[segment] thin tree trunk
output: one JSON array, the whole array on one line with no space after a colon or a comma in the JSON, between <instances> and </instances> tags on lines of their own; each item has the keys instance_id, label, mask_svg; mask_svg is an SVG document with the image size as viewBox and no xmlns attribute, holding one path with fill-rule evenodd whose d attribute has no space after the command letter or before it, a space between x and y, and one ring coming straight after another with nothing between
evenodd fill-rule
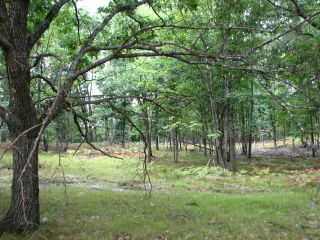
<instances>
[{"instance_id":1,"label":"thin tree trunk","mask_svg":"<svg viewBox=\"0 0 320 240\"><path fill-rule=\"evenodd\" d=\"M203 138L204 152L204 156L207 156L207 140L204 136Z\"/></svg>"},{"instance_id":2,"label":"thin tree trunk","mask_svg":"<svg viewBox=\"0 0 320 240\"><path fill-rule=\"evenodd\" d=\"M106 117L104 120L104 141L107 142L108 142L110 138L109 135L109 131L108 120Z\"/></svg>"},{"instance_id":3,"label":"thin tree trunk","mask_svg":"<svg viewBox=\"0 0 320 240\"><path fill-rule=\"evenodd\" d=\"M179 154L179 127L176 126L173 130L173 134L174 138L173 137L174 153L174 160L172 160L176 163L180 162L179 161L179 156L178 158Z\"/></svg>"},{"instance_id":4,"label":"thin tree trunk","mask_svg":"<svg viewBox=\"0 0 320 240\"><path fill-rule=\"evenodd\" d=\"M235 141L235 137L233 123L232 121L233 117L233 112L231 108L230 110L230 115L228 123L229 127L229 144L230 162L230 169L232 172L236 172L237 171L236 160Z\"/></svg>"},{"instance_id":5,"label":"thin tree trunk","mask_svg":"<svg viewBox=\"0 0 320 240\"><path fill-rule=\"evenodd\" d=\"M253 79L251 82L251 99L250 104L249 121L249 129L248 146L248 152L247 152L249 160L252 156L252 151L253 133L253 119L254 101L254 90Z\"/></svg>"},{"instance_id":6,"label":"thin tree trunk","mask_svg":"<svg viewBox=\"0 0 320 240\"><path fill-rule=\"evenodd\" d=\"M286 137L287 139L286 132L286 123L284 120L283 125L283 147L286 148Z\"/></svg>"},{"instance_id":7,"label":"thin tree trunk","mask_svg":"<svg viewBox=\"0 0 320 240\"><path fill-rule=\"evenodd\" d=\"M123 119L123 122L121 130L121 144L122 148L123 148L127 147L125 146L126 140L126 121L127 120Z\"/></svg>"},{"instance_id":8,"label":"thin tree trunk","mask_svg":"<svg viewBox=\"0 0 320 240\"><path fill-rule=\"evenodd\" d=\"M310 117L310 122L311 130L310 135L311 145L312 153L312 157L316 157L316 149L315 144L314 131L314 127L312 114L311 111L309 115Z\"/></svg>"},{"instance_id":9,"label":"thin tree trunk","mask_svg":"<svg viewBox=\"0 0 320 240\"><path fill-rule=\"evenodd\" d=\"M277 138L276 129L275 114L275 109L276 108L272 107L272 111L270 113L270 118L271 130L272 134L273 146L276 151L277 148Z\"/></svg>"},{"instance_id":10,"label":"thin tree trunk","mask_svg":"<svg viewBox=\"0 0 320 240\"><path fill-rule=\"evenodd\" d=\"M152 151L152 146L151 131L151 127L150 123L149 116L146 110L143 110L143 119L145 130L146 141L147 147L147 159L149 163L150 161L151 163L153 154Z\"/></svg>"},{"instance_id":11,"label":"thin tree trunk","mask_svg":"<svg viewBox=\"0 0 320 240\"><path fill-rule=\"evenodd\" d=\"M188 155L188 146L187 148L188 144L186 143L184 143L186 155Z\"/></svg>"},{"instance_id":12,"label":"thin tree trunk","mask_svg":"<svg viewBox=\"0 0 320 240\"><path fill-rule=\"evenodd\" d=\"M49 150L49 142L48 137L45 133L42 138L43 144L43 151L48 152Z\"/></svg>"},{"instance_id":13,"label":"thin tree trunk","mask_svg":"<svg viewBox=\"0 0 320 240\"><path fill-rule=\"evenodd\" d=\"M160 138L158 134L156 137L156 150L160 151L158 150L160 149L159 146Z\"/></svg>"},{"instance_id":14,"label":"thin tree trunk","mask_svg":"<svg viewBox=\"0 0 320 240\"><path fill-rule=\"evenodd\" d=\"M1 143L5 143L7 140L7 136L6 132L2 131L1 134L1 135L0 139Z\"/></svg>"},{"instance_id":15,"label":"thin tree trunk","mask_svg":"<svg viewBox=\"0 0 320 240\"><path fill-rule=\"evenodd\" d=\"M242 155L247 155L248 151L247 143L246 130L247 130L246 127L246 121L245 119L243 105L241 108L241 143Z\"/></svg>"}]
</instances>

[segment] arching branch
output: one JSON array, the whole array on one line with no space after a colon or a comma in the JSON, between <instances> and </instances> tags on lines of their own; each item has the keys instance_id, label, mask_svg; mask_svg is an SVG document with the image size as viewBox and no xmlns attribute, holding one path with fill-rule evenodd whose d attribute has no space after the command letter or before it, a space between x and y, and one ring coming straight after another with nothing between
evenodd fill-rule
<instances>
[{"instance_id":1,"label":"arching branch","mask_svg":"<svg viewBox=\"0 0 320 240\"><path fill-rule=\"evenodd\" d=\"M52 57L54 58L62 64L64 65L64 62L61 56L51 53L45 53L43 54L39 54L39 55L35 57L34 56L35 60L33 64L30 68L31 69L37 66L42 58L48 57Z\"/></svg>"},{"instance_id":2,"label":"arching branch","mask_svg":"<svg viewBox=\"0 0 320 240\"><path fill-rule=\"evenodd\" d=\"M96 147L95 145L91 143L88 137L88 129L86 121L82 116L78 114L71 108L71 111L74 117L74 123L75 123L80 134L84 139L86 143L90 146L95 150L98 151L104 155L108 156L109 157L118 159L122 159L122 158L115 156L109 154L101 149ZM83 131L78 120L79 119L81 119L85 126L85 132L83 132Z\"/></svg>"},{"instance_id":3,"label":"arching branch","mask_svg":"<svg viewBox=\"0 0 320 240\"><path fill-rule=\"evenodd\" d=\"M35 44L41 37L45 31L49 28L52 22L58 14L60 10L66 3L70 1L71 0L59 0L51 9L48 13L43 21L37 28L33 34L28 37L28 43L29 50L31 50Z\"/></svg>"},{"instance_id":4,"label":"arching branch","mask_svg":"<svg viewBox=\"0 0 320 240\"><path fill-rule=\"evenodd\" d=\"M46 77L42 75L39 74L37 75L32 76L32 79L36 79L37 78L42 80L49 85L53 92L57 93L57 90L51 81Z\"/></svg>"},{"instance_id":5,"label":"arching branch","mask_svg":"<svg viewBox=\"0 0 320 240\"><path fill-rule=\"evenodd\" d=\"M95 39L96 37L105 27L113 18L115 16L119 13L132 9L149 2L151 0L144 0L140 2L139 2L134 6L123 6L115 8L94 30L87 38L79 51L77 56L72 63L70 67L70 71L73 72L75 71L78 65L86 52L87 47L89 47ZM69 81L70 81L74 80L71 77Z\"/></svg>"},{"instance_id":6,"label":"arching branch","mask_svg":"<svg viewBox=\"0 0 320 240\"><path fill-rule=\"evenodd\" d=\"M275 41L280 39L284 36L288 34L301 26L312 19L313 18L320 14L320 11L318 11L313 14L307 17L302 21L299 23L295 25L290 27L291 28L286 31L285 31L270 39L260 44L249 51L246 55L247 56L264 47Z\"/></svg>"}]
</instances>

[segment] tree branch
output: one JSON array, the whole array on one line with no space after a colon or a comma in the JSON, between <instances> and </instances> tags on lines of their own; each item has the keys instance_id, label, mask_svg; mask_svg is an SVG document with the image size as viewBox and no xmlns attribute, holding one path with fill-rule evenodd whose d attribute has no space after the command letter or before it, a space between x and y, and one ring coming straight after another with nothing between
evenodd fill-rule
<instances>
[{"instance_id":1,"label":"tree branch","mask_svg":"<svg viewBox=\"0 0 320 240\"><path fill-rule=\"evenodd\" d=\"M123 159L116 156L111 155L104 151L98 148L93 144L90 141L88 137L88 129L87 124L85 120L82 116L78 114L71 108L71 111L74 117L74 122L76 125L79 132L89 146L91 146L94 150L98 151L103 154L109 157L115 158L118 159ZM85 125L85 134L82 130L80 124L78 120L79 117L83 122Z\"/></svg>"},{"instance_id":2,"label":"tree branch","mask_svg":"<svg viewBox=\"0 0 320 240\"><path fill-rule=\"evenodd\" d=\"M54 58L61 63L60 67L57 70L56 75L56 79L55 81L59 87L60 85L61 79L63 71L65 68L65 63L61 56L55 54L49 53L44 53L46 54L41 54L35 57L36 59L34 63L30 68L31 69L35 67L39 63L42 58L48 57L52 57ZM39 74L32 77L35 78L39 78L43 79L46 83L50 85L50 86L54 92L58 92L57 91L54 86L50 81L50 80L43 76Z\"/></svg>"},{"instance_id":3,"label":"tree branch","mask_svg":"<svg viewBox=\"0 0 320 240\"><path fill-rule=\"evenodd\" d=\"M161 21L165 26L166 22L165 21L156 10L150 2L149 5L149 6L153 11L156 15Z\"/></svg>"},{"instance_id":4,"label":"tree branch","mask_svg":"<svg viewBox=\"0 0 320 240\"><path fill-rule=\"evenodd\" d=\"M146 3L150 1L151 0L144 0L140 2L139 2L134 6L122 6L115 9L100 23L100 25L96 27L92 33L88 36L86 40L83 44L77 56L72 63L70 67L70 71L73 72L75 71L79 63L83 57L86 52L87 47L89 47L92 43L96 37L104 28L113 18L116 15L121 12L123 12L132 9L133 7L137 7Z\"/></svg>"},{"instance_id":5,"label":"tree branch","mask_svg":"<svg viewBox=\"0 0 320 240\"><path fill-rule=\"evenodd\" d=\"M291 10L287 8L282 6L278 5L270 0L267 0L271 5L277 8L279 8L286 11L290 11Z\"/></svg>"},{"instance_id":6,"label":"tree branch","mask_svg":"<svg viewBox=\"0 0 320 240\"><path fill-rule=\"evenodd\" d=\"M147 143L145 134L139 128L131 119L127 114L120 109L115 106L112 102L113 101L107 101L112 109L119 113L120 114L127 119L132 126L138 131L142 138L144 143L144 151L143 169L144 177L144 182L146 185L146 179L148 179L148 182L150 186L150 191L152 190L152 186L150 176L147 169L147 153L146 151L147 147ZM147 189L147 187L145 184L145 188Z\"/></svg>"},{"instance_id":7,"label":"tree branch","mask_svg":"<svg viewBox=\"0 0 320 240\"><path fill-rule=\"evenodd\" d=\"M121 12L132 9L133 7L137 7L141 5L150 1L151 0L144 0L139 2L134 6L130 5L130 6L119 7L112 11L92 33L91 33L83 44L77 55L73 61L68 69L68 74L62 87L59 82L58 86L57 93L54 100L49 108L46 113L41 115L45 117L43 121L50 122L51 119L55 118L58 114L60 110L64 108L65 100L72 87L74 80L79 76L104 63L108 61L109 58L113 60L113 54L110 55L107 60L104 59L99 61L80 71L76 70L79 64L85 53L86 48L92 43L98 34L111 20L115 15ZM61 78L63 67L61 66L59 70L57 79ZM123 49L121 47L119 50L113 53L116 54ZM66 2L69 0L62 0L59 2Z\"/></svg>"},{"instance_id":8,"label":"tree branch","mask_svg":"<svg viewBox=\"0 0 320 240\"><path fill-rule=\"evenodd\" d=\"M38 74L33 76L32 75L32 79L39 78L37 79L41 79L49 85L53 92L57 93L57 90L53 84L49 79L42 75Z\"/></svg>"},{"instance_id":9,"label":"tree branch","mask_svg":"<svg viewBox=\"0 0 320 240\"><path fill-rule=\"evenodd\" d=\"M306 131L302 125L297 121L295 117L291 112L291 111L287 109L286 105L275 95L273 91L269 89L269 87L265 84L261 78L261 76L262 76L263 79L267 80L266 76L263 75L255 75L256 77L256 78L260 84L269 94L272 98L288 115L291 119L302 132L306 132Z\"/></svg>"},{"instance_id":10,"label":"tree branch","mask_svg":"<svg viewBox=\"0 0 320 240\"><path fill-rule=\"evenodd\" d=\"M302 18L307 21L310 25L319 30L320 30L320 25L315 23L314 21L303 13L297 1L295 0L291 0L291 1L295 7L296 12L295 10L296 15Z\"/></svg>"},{"instance_id":11,"label":"tree branch","mask_svg":"<svg viewBox=\"0 0 320 240\"><path fill-rule=\"evenodd\" d=\"M162 50L156 48L161 47L166 47L170 46L185 50L185 52L169 51L175 54L173 55L187 55L217 59L223 60L240 61L245 61L243 56L221 56L208 53L205 51L197 51L179 44L172 42L151 43L147 42L138 42L136 43L141 45L132 45L134 46L126 45L128 46L123 48L127 49L134 50L143 50L156 52L160 54L161 54ZM115 46L91 46L87 48L87 51L97 51L106 50L104 51L115 50L121 48L122 46L117 45Z\"/></svg>"},{"instance_id":12,"label":"tree branch","mask_svg":"<svg viewBox=\"0 0 320 240\"><path fill-rule=\"evenodd\" d=\"M118 46L120 47L113 52L113 53L108 56L97 61L77 71L74 71L70 79L67 83L71 84L73 83L69 81L71 81L91 70L107 62L113 60L111 59L115 59L115 56L122 50L126 48L126 45L122 45L124 46ZM65 86L69 88L71 86ZM129 44L128 46L130 46Z\"/></svg>"},{"instance_id":13,"label":"tree branch","mask_svg":"<svg viewBox=\"0 0 320 240\"><path fill-rule=\"evenodd\" d=\"M109 97L104 98L97 100L85 101L74 103L71 105L74 107L85 105L92 104L98 105L99 104L108 102L112 100L121 99L141 99L147 102L150 102L166 112L170 114L179 117L183 117L165 108L159 103L156 101L164 98L154 98L154 99L141 96L111 96Z\"/></svg>"},{"instance_id":14,"label":"tree branch","mask_svg":"<svg viewBox=\"0 0 320 240\"><path fill-rule=\"evenodd\" d=\"M0 161L2 160L4 155L10 150L10 147L11 149L13 145L14 147L14 145L22 136L35 129L40 127L43 124L41 123L39 124L37 124L28 129L23 132L17 137L13 140L11 144L7 147L0 157Z\"/></svg>"},{"instance_id":15,"label":"tree branch","mask_svg":"<svg viewBox=\"0 0 320 240\"><path fill-rule=\"evenodd\" d=\"M66 3L70 1L71 0L59 0L50 10L43 21L37 28L33 34L28 37L28 44L29 50L31 50L35 44L41 37L45 31L49 28L52 22L58 14L60 10Z\"/></svg>"},{"instance_id":16,"label":"tree branch","mask_svg":"<svg viewBox=\"0 0 320 240\"><path fill-rule=\"evenodd\" d=\"M129 116L120 109L115 106L112 102L112 101L109 100L105 101L109 104L111 108L126 118L130 123L139 133L143 139L143 140L145 144L146 145L147 145L146 142L146 137L144 133L140 129L131 119Z\"/></svg>"},{"instance_id":17,"label":"tree branch","mask_svg":"<svg viewBox=\"0 0 320 240\"><path fill-rule=\"evenodd\" d=\"M51 53L46 53L42 54L37 55L39 56L33 57L36 59L32 66L29 68L31 69L37 66L41 59L47 57L52 57L56 59L63 65L65 65L63 60L61 56Z\"/></svg>"},{"instance_id":18,"label":"tree branch","mask_svg":"<svg viewBox=\"0 0 320 240\"><path fill-rule=\"evenodd\" d=\"M246 55L247 56L251 54L257 50L264 47L265 46L277 40L278 40L284 36L298 28L302 25L310 20L316 16L320 14L320 11L317 11L317 12L310 16L309 16L301 22L295 25L296 26L289 27L291 28L284 32L264 42L250 50Z\"/></svg>"},{"instance_id":19,"label":"tree branch","mask_svg":"<svg viewBox=\"0 0 320 240\"><path fill-rule=\"evenodd\" d=\"M78 12L78 8L76 3L75 0L72 0L72 3L74 7L76 19L77 21L77 31L79 44L81 45L80 29L80 21Z\"/></svg>"}]
</instances>

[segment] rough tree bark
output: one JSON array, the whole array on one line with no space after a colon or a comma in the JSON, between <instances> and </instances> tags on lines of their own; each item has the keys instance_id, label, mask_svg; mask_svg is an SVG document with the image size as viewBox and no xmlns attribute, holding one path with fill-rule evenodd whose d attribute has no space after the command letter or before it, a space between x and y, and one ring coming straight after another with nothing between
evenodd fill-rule
<instances>
[{"instance_id":1,"label":"rough tree bark","mask_svg":"<svg viewBox=\"0 0 320 240\"><path fill-rule=\"evenodd\" d=\"M18 1L11 1L9 12L1 4L2 16L10 15L10 25L9 22L9 17L0 18L0 32L1 36L5 32L9 42L8 46L2 45L2 50L4 54L7 71L7 75L10 93L9 112L14 113L14 121L7 119L10 134L12 139L21 138L13 144L13 173L11 203L8 211L4 218L0 223L0 232L5 231L19 231L32 230L37 228L39 224L39 202L38 173L38 154L36 149L31 157L28 157L33 147L37 134L37 129L21 136L23 132L37 124L37 117L35 109L30 96L30 78L29 59L30 55L27 34L27 18L29 1L16 0Z\"/></svg>"},{"instance_id":2,"label":"rough tree bark","mask_svg":"<svg viewBox=\"0 0 320 240\"><path fill-rule=\"evenodd\" d=\"M31 98L30 89L31 76L30 73L30 52L34 44L40 37L50 24L50 18L46 18L46 23L30 38L27 31L28 19L29 0L19 0L11 1L6 5L5 0L0 0L0 44L4 57L7 73L7 77L9 89L9 106L7 110L0 108L0 115L6 121L12 139L16 139L13 145L13 173L11 199L11 204L4 218L0 223L0 234L5 231L10 231L14 232L34 230L37 229L40 222L39 205L38 155L38 146L35 142L40 128L34 128L37 124L38 120L35 108ZM60 1L56 8L57 12L68 0ZM51 18L54 18L55 14L51 13ZM34 130L27 131L29 128Z\"/></svg>"}]
</instances>

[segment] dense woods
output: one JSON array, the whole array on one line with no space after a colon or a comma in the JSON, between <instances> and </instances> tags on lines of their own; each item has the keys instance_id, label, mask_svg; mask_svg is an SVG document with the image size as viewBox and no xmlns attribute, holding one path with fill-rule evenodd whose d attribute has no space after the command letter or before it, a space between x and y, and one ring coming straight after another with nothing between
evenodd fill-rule
<instances>
[{"instance_id":1,"label":"dense woods","mask_svg":"<svg viewBox=\"0 0 320 240\"><path fill-rule=\"evenodd\" d=\"M179 164L181 154L207 157L204 165L220 167L237 173L239 157L253 158L255 149L269 146L279 153L281 149L292 148L303 152L304 156L319 159L320 141L320 2L316 0L177 0L173 1L157 0L144 0L108 1L93 15L78 6L78 1L72 0L43 1L39 0L0 0L0 141L10 145L4 151L12 151L13 172L10 207L0 223L0 232L18 232L38 229L40 223L38 157L39 152L67 153L75 144L77 149L86 144L97 152L115 158L120 157L110 149L116 146L121 149L130 149L138 144L144 157L144 174L148 174L148 165L155 161L160 150L172 152L170 161Z\"/></svg>"}]
</instances>

